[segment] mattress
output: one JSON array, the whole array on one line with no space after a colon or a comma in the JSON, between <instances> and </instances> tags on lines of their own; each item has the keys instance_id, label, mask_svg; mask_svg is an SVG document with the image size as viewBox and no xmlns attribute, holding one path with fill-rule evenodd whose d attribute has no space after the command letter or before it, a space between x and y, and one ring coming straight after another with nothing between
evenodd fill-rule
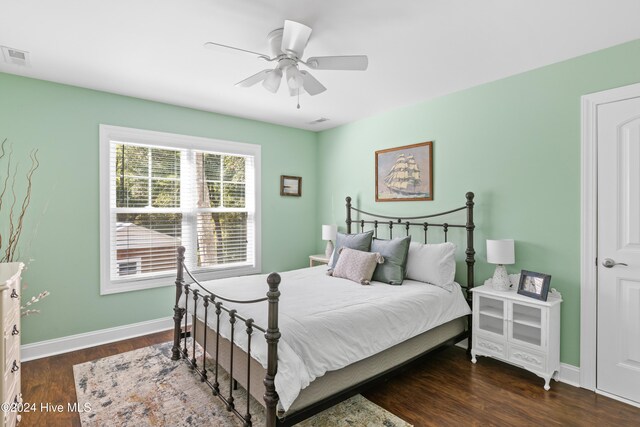
<instances>
[{"instance_id":1,"label":"mattress","mask_svg":"<svg viewBox=\"0 0 640 427\"><path fill-rule=\"evenodd\" d=\"M326 265L286 272L281 274L279 310L279 328L282 336L278 346L278 372L274 380L282 408L287 411L300 392L314 380L328 372L338 370L383 351L451 320L470 314L470 310L457 283L452 292L420 282L405 280L402 286L393 286L377 282L364 286L345 279L326 276ZM263 297L267 291L266 274L224 279L202 283L208 290L227 298L247 300ZM252 304L240 304L224 303L226 307L236 309L242 316L253 319L260 326L267 326L267 302ZM252 357L266 369L267 363L266 342L258 335L252 339ZM247 338L243 328L237 327L233 342L246 352ZM230 338L230 327L227 315L222 314L220 333L224 338ZM208 315L208 326L215 330L216 318L211 309ZM204 306L200 302L195 316L204 320ZM190 297L187 309L193 315L193 301ZM184 295L179 304L184 307Z\"/></svg>"}]
</instances>

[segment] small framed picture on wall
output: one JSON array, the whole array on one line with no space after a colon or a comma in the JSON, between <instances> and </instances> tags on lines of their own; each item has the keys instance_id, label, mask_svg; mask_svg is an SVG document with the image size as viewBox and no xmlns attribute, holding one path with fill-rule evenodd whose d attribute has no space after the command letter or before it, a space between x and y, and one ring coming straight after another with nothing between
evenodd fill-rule
<instances>
[{"instance_id":1,"label":"small framed picture on wall","mask_svg":"<svg viewBox=\"0 0 640 427\"><path fill-rule=\"evenodd\" d=\"M280 196L288 196L301 197L301 191L302 179L301 177L281 175L280 190Z\"/></svg>"}]
</instances>

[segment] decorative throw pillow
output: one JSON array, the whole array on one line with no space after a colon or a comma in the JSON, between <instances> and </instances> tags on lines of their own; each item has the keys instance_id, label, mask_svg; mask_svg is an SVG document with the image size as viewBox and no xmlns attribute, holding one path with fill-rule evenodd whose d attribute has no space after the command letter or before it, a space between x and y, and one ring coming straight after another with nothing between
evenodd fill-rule
<instances>
[{"instance_id":1,"label":"decorative throw pillow","mask_svg":"<svg viewBox=\"0 0 640 427\"><path fill-rule=\"evenodd\" d=\"M455 259L455 246L452 242L437 244L423 244L414 242L410 244L407 265L407 272L406 277L409 279L429 283L452 292L456 268Z\"/></svg>"},{"instance_id":2,"label":"decorative throw pillow","mask_svg":"<svg viewBox=\"0 0 640 427\"><path fill-rule=\"evenodd\" d=\"M397 238L391 240L373 239L371 246L371 252L379 252L384 258L384 263L377 266L372 278L374 281L378 281L394 285L401 285L405 277L407 258L411 237Z\"/></svg>"},{"instance_id":3,"label":"decorative throw pillow","mask_svg":"<svg viewBox=\"0 0 640 427\"><path fill-rule=\"evenodd\" d=\"M368 252L371 246L371 242L373 235L373 231L368 231L368 232L356 234L346 234L338 232L336 238L335 249L329 262L328 267L331 269L335 267L340 255L340 249L343 247Z\"/></svg>"},{"instance_id":4,"label":"decorative throw pillow","mask_svg":"<svg viewBox=\"0 0 640 427\"><path fill-rule=\"evenodd\" d=\"M369 285L372 276L377 264L384 262L384 258L378 253L365 252L344 247L339 249L340 256L336 264L335 268L327 273L334 277L345 278L364 285Z\"/></svg>"}]
</instances>

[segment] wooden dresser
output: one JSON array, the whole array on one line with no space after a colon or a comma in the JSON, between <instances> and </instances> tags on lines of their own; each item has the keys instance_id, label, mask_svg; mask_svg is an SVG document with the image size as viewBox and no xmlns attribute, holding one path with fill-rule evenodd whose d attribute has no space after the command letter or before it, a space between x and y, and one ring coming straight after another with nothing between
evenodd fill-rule
<instances>
[{"instance_id":1,"label":"wooden dresser","mask_svg":"<svg viewBox=\"0 0 640 427\"><path fill-rule=\"evenodd\" d=\"M20 313L21 273L25 264L15 262L13 263L0 263L0 299L2 300L0 316L2 320L3 339L0 345L0 363L2 367L1 393L0 400L3 404L2 421L1 427L13 427L21 420L18 411L19 407L22 402L21 392L20 331ZM7 403L10 410L5 410Z\"/></svg>"}]
</instances>

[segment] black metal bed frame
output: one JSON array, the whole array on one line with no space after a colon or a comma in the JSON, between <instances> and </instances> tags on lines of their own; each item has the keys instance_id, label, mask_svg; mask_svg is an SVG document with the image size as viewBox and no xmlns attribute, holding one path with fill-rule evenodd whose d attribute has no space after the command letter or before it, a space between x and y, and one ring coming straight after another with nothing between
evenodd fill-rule
<instances>
[{"instance_id":1,"label":"black metal bed frame","mask_svg":"<svg viewBox=\"0 0 640 427\"><path fill-rule=\"evenodd\" d=\"M252 426L252 416L250 412L251 354L251 341L254 330L262 331L267 343L267 367L264 382L265 387L266 427L291 426L398 374L433 352L468 338L468 353L471 347L471 316L467 316L468 329L434 348L428 350L415 357L298 411L280 418L277 415L278 396L274 381L277 370L277 346L281 335L278 326L279 286L281 279L278 273L271 273L267 279L269 290L264 298L243 301L226 298L206 290L189 271L184 262L185 247L178 247L177 259L176 293L174 309L174 340L172 350L172 360L184 359L188 365L225 405L227 409L241 419L245 426ZM353 224L360 225L360 232L364 231L365 224L372 224L376 238L379 225L389 226L389 238L392 238L394 226L403 227L409 236L410 227L422 227L426 244L430 226L442 228L446 242L449 228L465 228L467 239L466 255L467 273L466 296L467 303L471 304L471 290L474 285L474 275L475 253L473 239L475 226L473 221L474 193L467 192L465 206L436 214L412 217L394 217L374 214L355 208L351 204L351 197L346 198L346 220L347 232L351 233ZM207 377L206 362L207 332L203 332L203 352L200 370L196 356L196 325L195 318L189 332L187 310L191 293L193 302L193 312L196 313L200 299L204 309L203 325L206 329L210 307L215 307L216 325L216 349L213 381ZM238 409L233 394L237 384L233 374L233 356L236 324L238 320L243 321L247 335L246 410L244 414ZM230 334L229 396L222 396L219 381L219 367L220 317L223 311L229 316ZM255 324L254 319L242 317L235 309L228 309L223 302L245 304L258 303L268 301L268 324L266 328ZM466 224L428 223L427 219L448 215L466 209ZM369 217L383 219L352 220L352 211ZM192 336L192 351L190 356L187 341L188 336ZM186 305L180 308L179 301L184 292ZM194 282L185 285L185 273Z\"/></svg>"}]
</instances>

